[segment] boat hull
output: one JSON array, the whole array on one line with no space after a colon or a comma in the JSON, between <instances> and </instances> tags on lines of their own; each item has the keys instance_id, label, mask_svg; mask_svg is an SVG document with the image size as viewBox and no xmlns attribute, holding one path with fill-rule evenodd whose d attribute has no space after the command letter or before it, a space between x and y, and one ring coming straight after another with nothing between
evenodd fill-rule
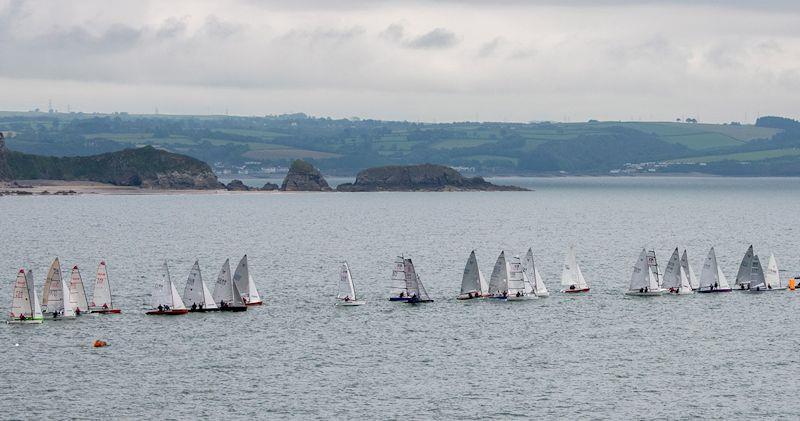
<instances>
[{"instance_id":1,"label":"boat hull","mask_svg":"<svg viewBox=\"0 0 800 421\"><path fill-rule=\"evenodd\" d=\"M726 288L724 289L700 289L696 291L699 293L716 293L731 292L734 290L730 288Z\"/></svg>"},{"instance_id":2,"label":"boat hull","mask_svg":"<svg viewBox=\"0 0 800 421\"><path fill-rule=\"evenodd\" d=\"M90 309L90 313L105 314L119 314L121 313L121 309L104 309L100 308L102 309Z\"/></svg>"},{"instance_id":3,"label":"boat hull","mask_svg":"<svg viewBox=\"0 0 800 421\"><path fill-rule=\"evenodd\" d=\"M228 312L242 312L247 310L247 306L243 306L239 307L225 307L219 308L219 311Z\"/></svg>"},{"instance_id":4,"label":"boat hull","mask_svg":"<svg viewBox=\"0 0 800 421\"><path fill-rule=\"evenodd\" d=\"M168 316L186 314L190 311L187 309L175 309L173 310L166 310L168 311L163 310L159 311L160 310L154 310L148 311L144 314L149 315L163 315Z\"/></svg>"},{"instance_id":5,"label":"boat hull","mask_svg":"<svg viewBox=\"0 0 800 421\"><path fill-rule=\"evenodd\" d=\"M263 301L254 301L252 302L247 302L246 305L249 306L259 306L263 304Z\"/></svg>"},{"instance_id":6,"label":"boat hull","mask_svg":"<svg viewBox=\"0 0 800 421\"><path fill-rule=\"evenodd\" d=\"M405 302L408 304L411 304L428 303L435 301L431 299L425 299L425 300L417 298L411 298L413 299L409 299Z\"/></svg>"},{"instance_id":7,"label":"boat hull","mask_svg":"<svg viewBox=\"0 0 800 421\"><path fill-rule=\"evenodd\" d=\"M43 323L43 319L27 319L25 320L13 319L11 320L7 320L6 323L9 324L39 324Z\"/></svg>"},{"instance_id":8,"label":"boat hull","mask_svg":"<svg viewBox=\"0 0 800 421\"><path fill-rule=\"evenodd\" d=\"M659 296L663 295L663 291L650 291L646 292L632 291L627 291L624 295L631 296L635 296L648 297Z\"/></svg>"},{"instance_id":9,"label":"boat hull","mask_svg":"<svg viewBox=\"0 0 800 421\"><path fill-rule=\"evenodd\" d=\"M221 310L218 308L202 308L191 309L190 307L189 312L191 313L198 312L196 313L212 312L216 312Z\"/></svg>"},{"instance_id":10,"label":"boat hull","mask_svg":"<svg viewBox=\"0 0 800 421\"><path fill-rule=\"evenodd\" d=\"M459 300L467 300L483 298L483 296L479 294L471 294L473 295L467 294L461 294L456 297L458 301Z\"/></svg>"},{"instance_id":11,"label":"boat hull","mask_svg":"<svg viewBox=\"0 0 800 421\"><path fill-rule=\"evenodd\" d=\"M359 306L363 305L367 302L366 301L360 300L353 300L347 301L341 300L336 303L337 306L345 306L343 307L350 306Z\"/></svg>"},{"instance_id":12,"label":"boat hull","mask_svg":"<svg viewBox=\"0 0 800 421\"><path fill-rule=\"evenodd\" d=\"M590 290L590 288L585 288L583 289L566 289L561 291L561 292L566 293L582 293L589 292Z\"/></svg>"},{"instance_id":13,"label":"boat hull","mask_svg":"<svg viewBox=\"0 0 800 421\"><path fill-rule=\"evenodd\" d=\"M535 296L539 298L545 298L550 296L549 292L547 293L542 293L538 294L534 293Z\"/></svg>"},{"instance_id":14,"label":"boat hull","mask_svg":"<svg viewBox=\"0 0 800 421\"><path fill-rule=\"evenodd\" d=\"M400 301L405 302L409 301L409 298L407 297L391 297L387 300L392 301Z\"/></svg>"},{"instance_id":15,"label":"boat hull","mask_svg":"<svg viewBox=\"0 0 800 421\"><path fill-rule=\"evenodd\" d=\"M506 301L527 301L535 298L533 297L525 295L523 296L511 296L507 297Z\"/></svg>"}]
</instances>

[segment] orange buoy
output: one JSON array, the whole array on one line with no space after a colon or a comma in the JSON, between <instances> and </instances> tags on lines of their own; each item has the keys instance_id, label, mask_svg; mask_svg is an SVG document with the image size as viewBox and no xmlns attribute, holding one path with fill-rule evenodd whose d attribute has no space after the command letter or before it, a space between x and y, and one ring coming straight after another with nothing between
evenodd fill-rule
<instances>
[{"instance_id":1,"label":"orange buoy","mask_svg":"<svg viewBox=\"0 0 800 421\"><path fill-rule=\"evenodd\" d=\"M796 288L796 282L795 278L790 278L788 282L788 289L794 291Z\"/></svg>"},{"instance_id":2,"label":"orange buoy","mask_svg":"<svg viewBox=\"0 0 800 421\"><path fill-rule=\"evenodd\" d=\"M96 340L93 345L94 348L104 347L108 345L106 341L98 340Z\"/></svg>"}]
</instances>

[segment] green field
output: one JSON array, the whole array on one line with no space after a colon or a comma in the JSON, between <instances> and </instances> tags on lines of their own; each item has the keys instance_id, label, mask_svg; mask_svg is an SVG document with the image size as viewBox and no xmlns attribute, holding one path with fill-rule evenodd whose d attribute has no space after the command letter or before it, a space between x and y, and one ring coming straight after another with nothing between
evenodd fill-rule
<instances>
[{"instance_id":1,"label":"green field","mask_svg":"<svg viewBox=\"0 0 800 421\"><path fill-rule=\"evenodd\" d=\"M800 148L791 148L789 149L777 149L738 153L715 155L704 156L668 161L674 163L697 163L722 161L726 160L741 161L755 161L767 159L791 156L800 156Z\"/></svg>"}]
</instances>

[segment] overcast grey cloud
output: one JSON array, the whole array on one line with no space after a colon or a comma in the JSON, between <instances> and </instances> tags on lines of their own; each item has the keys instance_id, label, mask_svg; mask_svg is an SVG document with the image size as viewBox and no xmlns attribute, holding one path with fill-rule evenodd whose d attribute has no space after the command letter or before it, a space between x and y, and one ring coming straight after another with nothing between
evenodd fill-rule
<instances>
[{"instance_id":1,"label":"overcast grey cloud","mask_svg":"<svg viewBox=\"0 0 800 421\"><path fill-rule=\"evenodd\" d=\"M51 97L56 105L89 111L151 112L157 106L162 112L263 114L301 111L321 115L438 121L449 120L625 119L638 118L670 120L689 113L708 121L742 120L767 113L798 117L795 103L800 85L800 2L773 0L760 1L608 0L587 1L383 0L365 2L350 0L176 0L168 2L149 0L87 0L79 2L56 2L41 0L0 0L0 109L26 109L43 106Z\"/></svg>"}]
</instances>

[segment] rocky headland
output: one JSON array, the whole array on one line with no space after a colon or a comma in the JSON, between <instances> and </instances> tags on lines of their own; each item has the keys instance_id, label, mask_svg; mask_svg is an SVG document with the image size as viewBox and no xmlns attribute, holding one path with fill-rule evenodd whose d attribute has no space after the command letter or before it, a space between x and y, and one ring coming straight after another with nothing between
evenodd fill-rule
<instances>
[{"instance_id":1,"label":"rocky headland","mask_svg":"<svg viewBox=\"0 0 800 421\"><path fill-rule=\"evenodd\" d=\"M398 166L390 166L371 168L359 172L354 183L346 183L338 186L336 191L349 192L394 191L525 191L529 189L513 186L496 185L486 181L481 177L466 178L455 170L446 166L430 164L422 164L420 165Z\"/></svg>"}]
</instances>

